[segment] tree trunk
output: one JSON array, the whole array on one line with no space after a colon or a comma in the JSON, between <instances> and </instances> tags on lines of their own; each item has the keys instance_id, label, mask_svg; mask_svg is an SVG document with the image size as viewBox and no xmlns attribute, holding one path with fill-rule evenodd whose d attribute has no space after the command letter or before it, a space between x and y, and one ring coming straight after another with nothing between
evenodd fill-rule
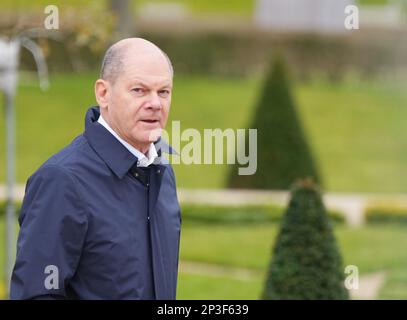
<instances>
[{"instance_id":1,"label":"tree trunk","mask_svg":"<svg viewBox=\"0 0 407 320\"><path fill-rule=\"evenodd\" d=\"M131 1L129 0L109 0L109 7L111 11L112 11L116 18L116 23L115 38L119 39L128 37L133 36L135 32L135 28L134 21L131 10L131 5L130 7Z\"/></svg>"}]
</instances>

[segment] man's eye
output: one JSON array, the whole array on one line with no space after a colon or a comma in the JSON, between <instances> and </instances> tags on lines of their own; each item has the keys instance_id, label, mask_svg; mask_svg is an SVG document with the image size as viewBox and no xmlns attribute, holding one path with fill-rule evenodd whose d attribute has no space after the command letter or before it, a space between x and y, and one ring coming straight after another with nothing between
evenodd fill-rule
<instances>
[{"instance_id":1,"label":"man's eye","mask_svg":"<svg viewBox=\"0 0 407 320\"><path fill-rule=\"evenodd\" d=\"M160 90L159 93L160 97L167 98L170 93L170 91L168 90Z\"/></svg>"},{"instance_id":2,"label":"man's eye","mask_svg":"<svg viewBox=\"0 0 407 320\"><path fill-rule=\"evenodd\" d=\"M144 89L142 88L133 88L132 91L138 94L140 94L144 93Z\"/></svg>"}]
</instances>

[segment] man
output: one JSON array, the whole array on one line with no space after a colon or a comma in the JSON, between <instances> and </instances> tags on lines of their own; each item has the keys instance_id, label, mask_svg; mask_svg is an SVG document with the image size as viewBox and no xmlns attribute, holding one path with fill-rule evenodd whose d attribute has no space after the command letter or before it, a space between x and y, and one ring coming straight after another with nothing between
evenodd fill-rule
<instances>
[{"instance_id":1,"label":"man","mask_svg":"<svg viewBox=\"0 0 407 320\"><path fill-rule=\"evenodd\" d=\"M159 136L166 124L171 102L173 70L169 59L160 49L150 42L140 38L132 38L120 41L109 48L104 58L100 77L95 84L95 94L99 107L90 108L86 115L84 133L76 138L70 145L50 158L29 178L19 220L21 226L17 247L17 255L11 282L11 299L175 299L176 292L181 216L177 199L174 172L161 153L165 151L171 154L172 150Z\"/></svg>"}]
</instances>

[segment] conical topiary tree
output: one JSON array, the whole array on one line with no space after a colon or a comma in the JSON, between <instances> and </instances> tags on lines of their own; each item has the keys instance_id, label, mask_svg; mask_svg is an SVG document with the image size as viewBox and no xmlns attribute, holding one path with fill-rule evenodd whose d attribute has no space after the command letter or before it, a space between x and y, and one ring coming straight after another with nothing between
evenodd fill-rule
<instances>
[{"instance_id":1,"label":"conical topiary tree","mask_svg":"<svg viewBox=\"0 0 407 320\"><path fill-rule=\"evenodd\" d=\"M252 175L238 175L238 165L232 167L228 180L228 186L232 188L279 189L289 189L292 183L299 178L311 177L315 181L321 185L321 180L318 173L303 130L291 95L290 88L285 66L281 58L277 58L274 62L266 79L250 128L257 129L257 172ZM248 155L248 139L246 138L245 151Z\"/></svg>"},{"instance_id":2,"label":"conical topiary tree","mask_svg":"<svg viewBox=\"0 0 407 320\"><path fill-rule=\"evenodd\" d=\"M344 285L344 271L342 267L341 256L333 234L332 228L319 193L313 183L308 180L303 180L295 185L289 205L281 223L281 228L274 248L274 252L262 297L264 299L349 299L348 293Z\"/></svg>"}]
</instances>

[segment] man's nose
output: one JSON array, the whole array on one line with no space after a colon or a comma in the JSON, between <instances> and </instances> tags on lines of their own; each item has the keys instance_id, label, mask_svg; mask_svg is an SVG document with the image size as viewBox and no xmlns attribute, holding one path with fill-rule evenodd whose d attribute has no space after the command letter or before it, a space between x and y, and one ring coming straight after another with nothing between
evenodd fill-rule
<instances>
[{"instance_id":1,"label":"man's nose","mask_svg":"<svg viewBox=\"0 0 407 320\"><path fill-rule=\"evenodd\" d=\"M148 107L154 109L161 109L161 102L157 92L151 92L150 97L149 95Z\"/></svg>"}]
</instances>

